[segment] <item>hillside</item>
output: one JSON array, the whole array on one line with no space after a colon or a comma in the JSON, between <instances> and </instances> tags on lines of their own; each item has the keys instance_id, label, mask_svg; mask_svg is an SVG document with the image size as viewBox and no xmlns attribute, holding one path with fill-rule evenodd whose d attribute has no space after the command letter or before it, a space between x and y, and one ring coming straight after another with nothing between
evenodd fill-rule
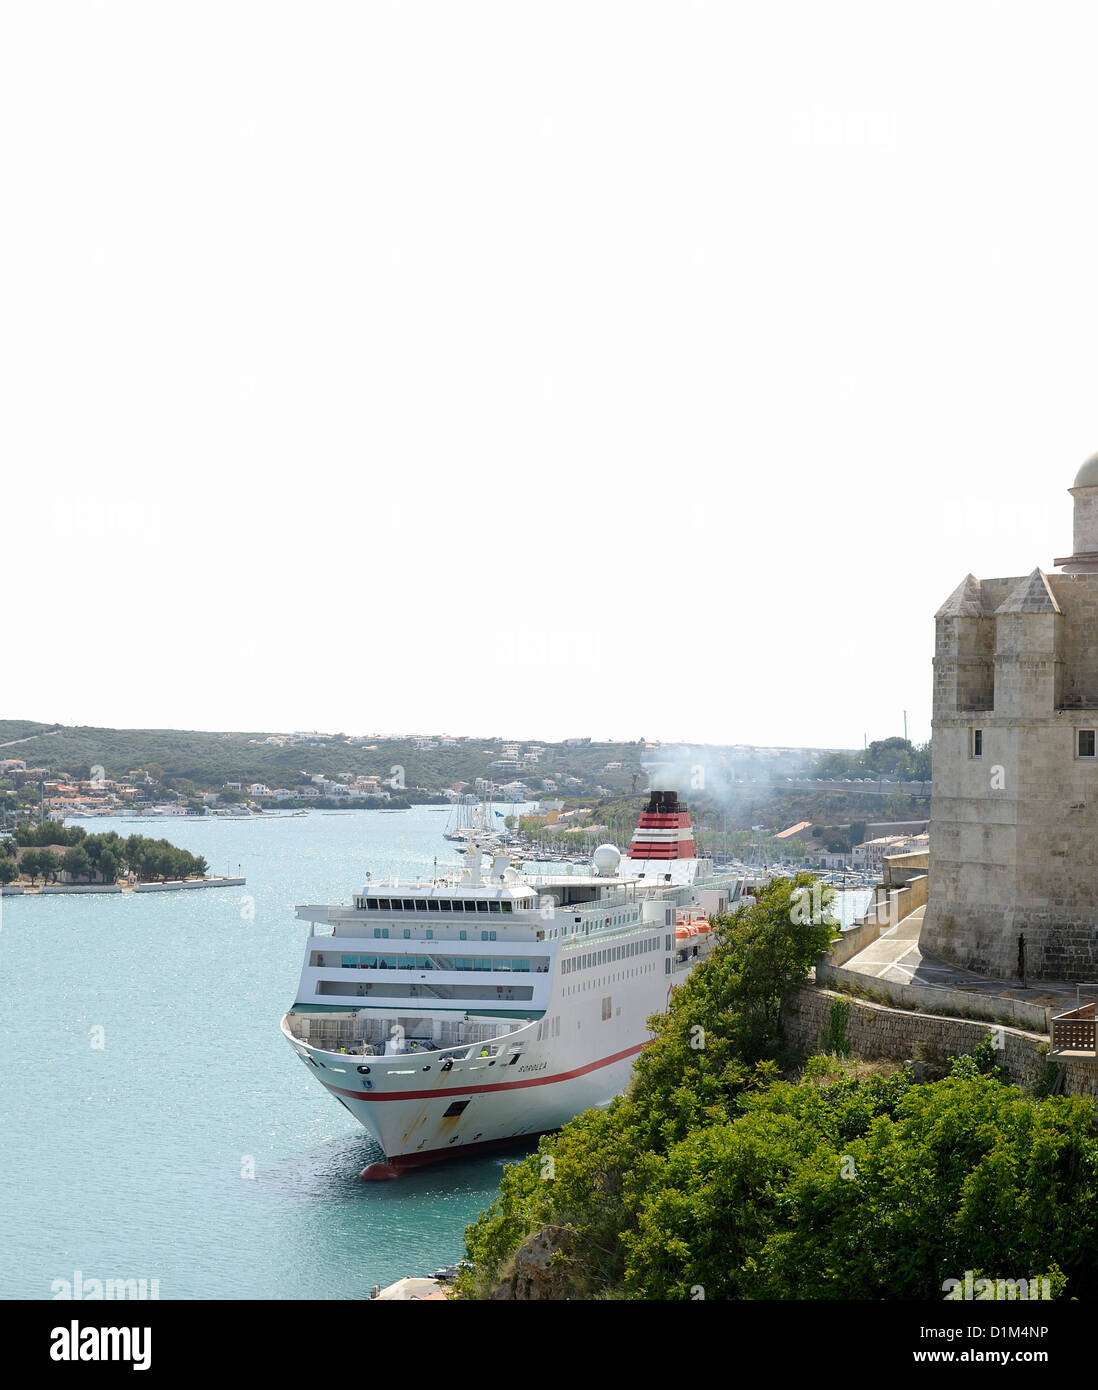
<instances>
[{"instance_id":1,"label":"hillside","mask_svg":"<svg viewBox=\"0 0 1098 1390\"><path fill-rule=\"evenodd\" d=\"M557 782L556 794L573 797L599 795L599 787L617 797L648 786L647 767L655 764L674 769L677 776L688 777L693 764L701 758L719 786L732 788L736 777L784 776L807 766L822 749L764 750L732 745L689 749L643 743L515 741L523 753L540 749L537 758L506 769L491 767L503 754L503 739L459 738L449 745L419 746L424 740L350 737L342 734L283 745L266 741L283 735L261 731L210 732L169 729L118 729L38 723L27 720L4 720L0 722L0 759L11 757L79 778L98 766L107 778L123 779L132 769L154 766L168 783L186 778L197 790L217 790L230 780L293 787L315 774L391 777L396 766L402 769L405 786L438 790L454 782L486 778L501 784L519 778L540 794L545 779ZM764 791L766 782L748 783L758 795Z\"/></svg>"}]
</instances>

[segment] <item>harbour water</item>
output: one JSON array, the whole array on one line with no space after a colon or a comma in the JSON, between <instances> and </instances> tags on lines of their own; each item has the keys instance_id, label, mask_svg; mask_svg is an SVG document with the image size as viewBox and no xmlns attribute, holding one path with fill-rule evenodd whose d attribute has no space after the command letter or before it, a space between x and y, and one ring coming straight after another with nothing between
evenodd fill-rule
<instances>
[{"instance_id":1,"label":"harbour water","mask_svg":"<svg viewBox=\"0 0 1098 1390\"><path fill-rule=\"evenodd\" d=\"M463 1229L494 1197L503 1164L526 1151L461 1160L411 1173L396 1182L363 1184L355 1175L380 1153L364 1131L319 1088L280 1035L277 1022L295 996L307 926L294 918L295 903L345 901L366 878L424 873L460 862L442 838L447 816L436 808L416 807L404 812L360 811L253 820L175 819L149 825L111 820L84 822L87 829L161 836L207 858L214 873L244 874L247 886L192 893L3 899L0 926L0 1032L6 1061L0 1105L0 1298L49 1298L56 1280L156 1279L160 1298L357 1298L406 1274L426 1273L461 1256Z\"/></svg>"}]
</instances>

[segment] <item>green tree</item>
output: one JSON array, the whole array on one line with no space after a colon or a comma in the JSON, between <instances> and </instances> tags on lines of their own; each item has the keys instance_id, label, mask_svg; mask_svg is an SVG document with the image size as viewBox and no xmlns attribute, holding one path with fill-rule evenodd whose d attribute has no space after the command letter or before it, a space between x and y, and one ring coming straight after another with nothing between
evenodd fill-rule
<instances>
[{"instance_id":1,"label":"green tree","mask_svg":"<svg viewBox=\"0 0 1098 1390\"><path fill-rule=\"evenodd\" d=\"M61 859L60 868L71 876L74 881L85 880L90 878L93 868L92 862L87 850L81 844L67 849Z\"/></svg>"},{"instance_id":2,"label":"green tree","mask_svg":"<svg viewBox=\"0 0 1098 1390\"><path fill-rule=\"evenodd\" d=\"M38 853L38 872L44 879L53 880L60 868L61 861L58 855L52 849L40 849Z\"/></svg>"}]
</instances>

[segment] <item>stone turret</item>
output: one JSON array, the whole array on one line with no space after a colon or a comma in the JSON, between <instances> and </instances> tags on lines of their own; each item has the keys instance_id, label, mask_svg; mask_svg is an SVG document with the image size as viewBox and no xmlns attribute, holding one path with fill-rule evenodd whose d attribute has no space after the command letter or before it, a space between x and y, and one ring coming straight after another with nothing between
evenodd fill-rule
<instances>
[{"instance_id":1,"label":"stone turret","mask_svg":"<svg viewBox=\"0 0 1098 1390\"><path fill-rule=\"evenodd\" d=\"M1079 470L1070 493L1074 501L1074 552L1072 556L1055 560L1055 564L1069 574L1098 572L1098 454L1094 454Z\"/></svg>"},{"instance_id":2,"label":"stone turret","mask_svg":"<svg viewBox=\"0 0 1098 1390\"><path fill-rule=\"evenodd\" d=\"M1045 574L1039 568L1016 585L995 613L995 667L993 708L998 715L1041 718L1051 715L1062 704L1062 673L1061 644L1063 613L1052 592Z\"/></svg>"},{"instance_id":3,"label":"stone turret","mask_svg":"<svg viewBox=\"0 0 1098 1390\"><path fill-rule=\"evenodd\" d=\"M953 592L936 614L936 639L934 693L934 714L948 715L962 709L991 709L994 684L994 626L989 610L985 608L981 583L970 573Z\"/></svg>"}]
</instances>

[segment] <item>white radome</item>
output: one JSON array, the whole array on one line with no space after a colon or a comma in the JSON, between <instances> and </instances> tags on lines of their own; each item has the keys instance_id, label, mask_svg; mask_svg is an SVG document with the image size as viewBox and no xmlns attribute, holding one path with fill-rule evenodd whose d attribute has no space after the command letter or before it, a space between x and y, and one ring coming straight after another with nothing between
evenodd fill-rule
<instances>
[{"instance_id":1,"label":"white radome","mask_svg":"<svg viewBox=\"0 0 1098 1390\"><path fill-rule=\"evenodd\" d=\"M621 858L619 850L612 844L602 844L593 853L591 861L593 873L598 877L612 877L617 873Z\"/></svg>"}]
</instances>

